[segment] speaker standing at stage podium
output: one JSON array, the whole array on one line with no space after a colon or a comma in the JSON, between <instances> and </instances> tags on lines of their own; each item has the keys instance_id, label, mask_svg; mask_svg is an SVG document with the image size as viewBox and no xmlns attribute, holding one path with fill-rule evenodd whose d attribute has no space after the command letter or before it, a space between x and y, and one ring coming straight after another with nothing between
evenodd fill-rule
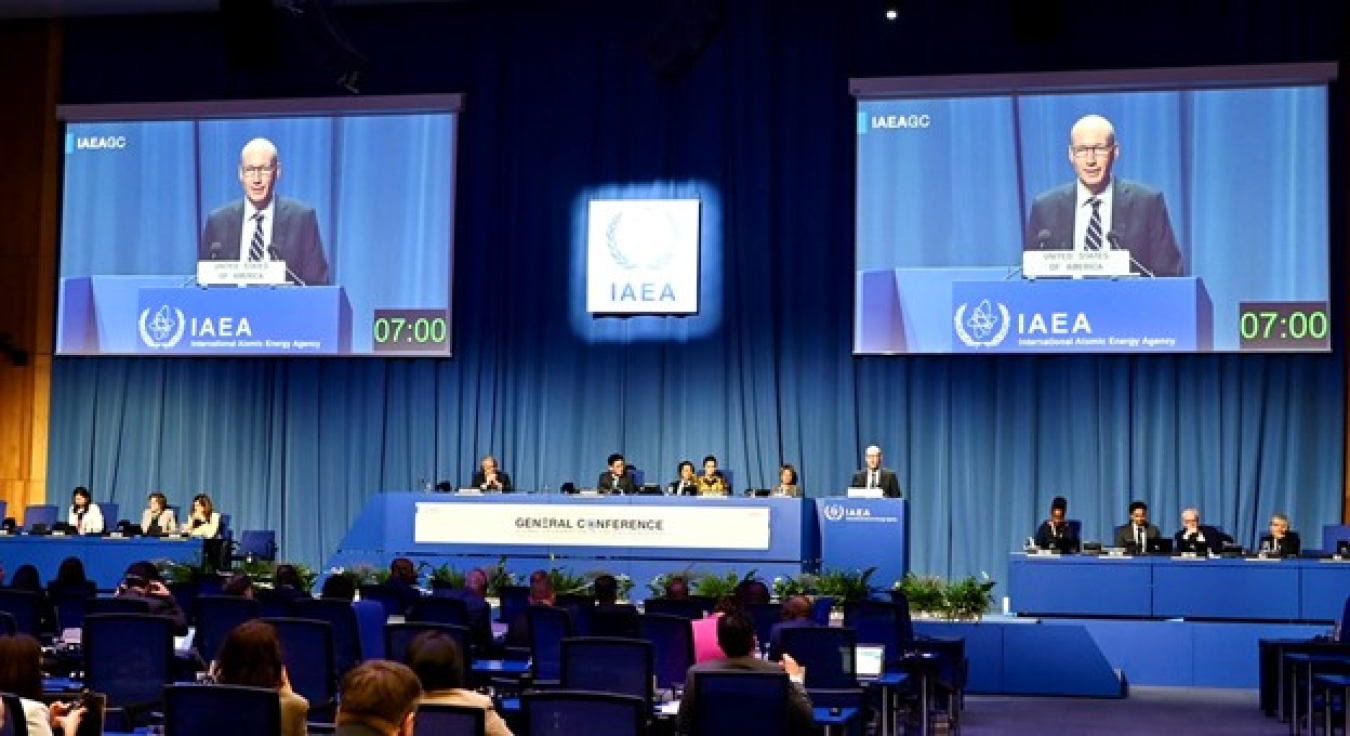
<instances>
[{"instance_id":1,"label":"speaker standing at stage podium","mask_svg":"<svg viewBox=\"0 0 1350 736\"><path fill-rule=\"evenodd\" d=\"M882 466L882 452L878 445L870 445L865 452L865 467L854 474L850 483L850 488L880 488L884 496L890 498L901 498L903 495L895 471Z\"/></svg>"},{"instance_id":2,"label":"speaker standing at stage podium","mask_svg":"<svg viewBox=\"0 0 1350 736\"><path fill-rule=\"evenodd\" d=\"M1039 195L1032 205L1023 250L1089 250L1126 249L1132 254L1132 271L1143 276L1180 276L1183 272L1182 259L1162 193L1146 185L1112 176L1112 170L1120 151L1111 122L1100 115L1087 115L1077 121L1071 130L1068 158L1077 175L1076 181Z\"/></svg>"},{"instance_id":3,"label":"speaker standing at stage podium","mask_svg":"<svg viewBox=\"0 0 1350 736\"><path fill-rule=\"evenodd\" d=\"M242 148L238 175L245 197L209 214L199 248L198 259L202 261L282 261L286 263L288 281L300 285L327 285L331 280L314 209L300 201L275 195L275 186L282 173L277 147L265 138L254 138Z\"/></svg>"}]
</instances>

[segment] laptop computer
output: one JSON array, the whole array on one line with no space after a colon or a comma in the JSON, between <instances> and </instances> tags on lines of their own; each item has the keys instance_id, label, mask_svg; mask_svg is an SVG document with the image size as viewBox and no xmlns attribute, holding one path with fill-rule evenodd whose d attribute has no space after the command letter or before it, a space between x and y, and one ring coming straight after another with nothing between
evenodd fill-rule
<instances>
[{"instance_id":1,"label":"laptop computer","mask_svg":"<svg viewBox=\"0 0 1350 736\"><path fill-rule=\"evenodd\" d=\"M881 644L858 644L855 648L855 678L861 682L875 680L883 674L885 659L885 646Z\"/></svg>"},{"instance_id":2,"label":"laptop computer","mask_svg":"<svg viewBox=\"0 0 1350 736\"><path fill-rule=\"evenodd\" d=\"M1170 538L1160 538L1151 538L1147 540L1145 554L1152 555L1163 555L1170 556L1173 552L1174 540Z\"/></svg>"}]
</instances>

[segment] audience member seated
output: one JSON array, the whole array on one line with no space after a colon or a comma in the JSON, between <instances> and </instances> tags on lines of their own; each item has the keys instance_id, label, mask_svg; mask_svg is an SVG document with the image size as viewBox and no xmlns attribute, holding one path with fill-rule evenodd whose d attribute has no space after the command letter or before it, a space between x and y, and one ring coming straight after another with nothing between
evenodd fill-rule
<instances>
[{"instance_id":1,"label":"audience member seated","mask_svg":"<svg viewBox=\"0 0 1350 736\"><path fill-rule=\"evenodd\" d=\"M281 645L275 629L272 625L256 619L241 624L229 633L221 648L215 671L215 681L220 684L245 686L277 690L280 701L282 724L281 736L306 736L309 705L307 699L293 692L284 663Z\"/></svg>"},{"instance_id":2,"label":"audience member seated","mask_svg":"<svg viewBox=\"0 0 1350 736\"><path fill-rule=\"evenodd\" d=\"M686 577L677 575L669 578L665 584L665 597L672 599L688 599L690 594L689 584Z\"/></svg>"},{"instance_id":3,"label":"audience member seated","mask_svg":"<svg viewBox=\"0 0 1350 736\"><path fill-rule=\"evenodd\" d=\"M405 665L385 660L368 660L351 669L342 679L336 725L336 736L413 736L416 708L423 691L415 673Z\"/></svg>"},{"instance_id":4,"label":"audience member seated","mask_svg":"<svg viewBox=\"0 0 1350 736\"><path fill-rule=\"evenodd\" d=\"M788 628L807 628L819 626L812 616L813 603L805 596L795 595L784 601L782 608L782 620L771 627L768 658L776 661L782 657L781 641L782 631Z\"/></svg>"},{"instance_id":5,"label":"audience member seated","mask_svg":"<svg viewBox=\"0 0 1350 736\"><path fill-rule=\"evenodd\" d=\"M540 570L535 570L530 577L530 589L528 604L532 606L537 605L552 606L557 601L552 581L547 572ZM522 648L529 647L529 626L527 613L522 611L509 622L504 642L505 646Z\"/></svg>"},{"instance_id":6,"label":"audience member seated","mask_svg":"<svg viewBox=\"0 0 1350 736\"><path fill-rule=\"evenodd\" d=\"M19 697L24 713L6 714L6 718L26 721L29 736L50 736L54 733L76 734L86 709L74 703L61 701L44 704L41 665L42 654L40 646L34 638L22 634L17 636L0 636L0 691Z\"/></svg>"},{"instance_id":7,"label":"audience member seated","mask_svg":"<svg viewBox=\"0 0 1350 736\"><path fill-rule=\"evenodd\" d=\"M73 489L71 505L69 509L68 522L76 534L99 534L103 532L105 524L101 510L97 504L93 503L91 495L87 488L80 486Z\"/></svg>"},{"instance_id":8,"label":"audience member seated","mask_svg":"<svg viewBox=\"0 0 1350 736\"><path fill-rule=\"evenodd\" d=\"M681 733L692 733L697 714L696 679L699 673L734 671L769 672L787 672L792 679L787 706L789 733L803 735L812 733L814 719L810 699L799 680L802 676L801 668L790 656L784 655L781 664L765 661L754 656L755 642L755 626L750 616L739 608L723 613L717 620L716 636L719 647L725 654L725 658L697 663L689 669L678 714L679 729Z\"/></svg>"},{"instance_id":9,"label":"audience member seated","mask_svg":"<svg viewBox=\"0 0 1350 736\"><path fill-rule=\"evenodd\" d=\"M468 616L471 642L475 646L485 651L493 645L493 635L491 625L491 607L486 600L488 581L487 573L482 568L474 568L466 571L463 588L440 591L440 595L464 601Z\"/></svg>"},{"instance_id":10,"label":"audience member seated","mask_svg":"<svg viewBox=\"0 0 1350 736\"><path fill-rule=\"evenodd\" d=\"M48 590L52 592L63 591L83 592L92 595L97 592L96 583L87 577L83 562L80 558L72 556L64 559L60 564L56 578L48 582Z\"/></svg>"},{"instance_id":11,"label":"audience member seated","mask_svg":"<svg viewBox=\"0 0 1350 736\"><path fill-rule=\"evenodd\" d=\"M1145 548L1148 540L1160 538L1161 533L1158 527L1150 522L1148 518L1148 507L1145 502L1137 500L1130 503L1128 508L1130 520L1127 524L1117 527L1114 542L1115 547L1122 548L1137 554L1145 552Z\"/></svg>"},{"instance_id":12,"label":"audience member seated","mask_svg":"<svg viewBox=\"0 0 1350 736\"><path fill-rule=\"evenodd\" d=\"M745 579L738 584L735 591L735 596L738 604L744 607L754 604L771 603L771 595L768 587L763 581L756 579Z\"/></svg>"},{"instance_id":13,"label":"audience member seated","mask_svg":"<svg viewBox=\"0 0 1350 736\"><path fill-rule=\"evenodd\" d=\"M14 571L9 584L10 589L34 593L39 596L39 611L38 632L54 632L55 620L55 614L51 601L44 593L41 583L39 572L33 564L22 564Z\"/></svg>"},{"instance_id":14,"label":"audience member seated","mask_svg":"<svg viewBox=\"0 0 1350 736\"><path fill-rule=\"evenodd\" d=\"M1263 553L1279 557L1297 557L1301 551L1301 540L1298 533L1290 530L1290 522L1285 514L1277 513L1272 515L1269 527L1270 533L1261 537L1259 550Z\"/></svg>"},{"instance_id":15,"label":"audience member seated","mask_svg":"<svg viewBox=\"0 0 1350 736\"><path fill-rule=\"evenodd\" d=\"M400 603L400 612L406 614L411 606L421 594L417 586L418 582L418 575L416 567L411 560L405 557L398 557L390 562L390 575L385 585L396 593Z\"/></svg>"},{"instance_id":16,"label":"audience member seated","mask_svg":"<svg viewBox=\"0 0 1350 736\"><path fill-rule=\"evenodd\" d=\"M199 493L193 498L191 514L185 523L182 531L193 537L212 539L217 537L220 532L220 513L215 510L211 498L206 493Z\"/></svg>"},{"instance_id":17,"label":"audience member seated","mask_svg":"<svg viewBox=\"0 0 1350 736\"><path fill-rule=\"evenodd\" d=\"M1035 534L1034 543L1040 549L1057 551L1063 553L1072 553L1078 551L1080 542L1074 530L1067 520L1067 500L1061 496L1057 496L1052 500L1048 519L1040 524Z\"/></svg>"},{"instance_id":18,"label":"audience member seated","mask_svg":"<svg viewBox=\"0 0 1350 736\"><path fill-rule=\"evenodd\" d=\"M163 582L155 565L147 561L141 561L130 565L115 592L115 597L138 599L148 601L150 613L171 618L174 622L175 634L181 636L187 633L188 629L185 615L173 596Z\"/></svg>"},{"instance_id":19,"label":"audience member seated","mask_svg":"<svg viewBox=\"0 0 1350 736\"><path fill-rule=\"evenodd\" d=\"M450 636L438 631L427 631L416 637L409 647L408 663L420 681L423 692L421 704L443 704L476 707L485 711L486 736L512 736L511 730L495 710L492 700L487 696L466 688L466 658L457 643Z\"/></svg>"},{"instance_id":20,"label":"audience member seated","mask_svg":"<svg viewBox=\"0 0 1350 736\"><path fill-rule=\"evenodd\" d=\"M149 494L147 501L147 506L143 511L141 523L142 533L147 536L159 536L176 532L179 528L173 510L168 507L167 500L163 493L157 491Z\"/></svg>"},{"instance_id":21,"label":"audience member seated","mask_svg":"<svg viewBox=\"0 0 1350 736\"><path fill-rule=\"evenodd\" d=\"M629 603L618 603L619 592L617 579L611 575L606 573L597 576L593 582L593 590L597 609L620 610L631 610L636 611L636 606Z\"/></svg>"},{"instance_id":22,"label":"audience member seated","mask_svg":"<svg viewBox=\"0 0 1350 736\"><path fill-rule=\"evenodd\" d=\"M1191 507L1182 511L1181 518L1182 527L1174 536L1175 548L1177 552L1194 552L1198 555L1204 556L1210 553L1219 553L1225 543L1231 543L1232 539L1215 527L1202 524L1198 509Z\"/></svg>"},{"instance_id":23,"label":"audience member seated","mask_svg":"<svg viewBox=\"0 0 1350 736\"><path fill-rule=\"evenodd\" d=\"M741 610L742 607L733 596L727 596L718 601L712 612L702 619L691 621L692 636L694 645L695 662L702 662L714 659L720 659L726 656L718 644L718 619L728 612Z\"/></svg>"},{"instance_id":24,"label":"audience member seated","mask_svg":"<svg viewBox=\"0 0 1350 736\"><path fill-rule=\"evenodd\" d=\"M221 595L239 597L250 599L254 599L254 589L252 579L246 574L240 573L236 573L229 576L221 587Z\"/></svg>"},{"instance_id":25,"label":"audience member seated","mask_svg":"<svg viewBox=\"0 0 1350 736\"><path fill-rule=\"evenodd\" d=\"M356 589L355 584L351 577L344 575L330 575L324 582L321 589L320 597L327 599L338 599L350 602L355 601Z\"/></svg>"}]
</instances>

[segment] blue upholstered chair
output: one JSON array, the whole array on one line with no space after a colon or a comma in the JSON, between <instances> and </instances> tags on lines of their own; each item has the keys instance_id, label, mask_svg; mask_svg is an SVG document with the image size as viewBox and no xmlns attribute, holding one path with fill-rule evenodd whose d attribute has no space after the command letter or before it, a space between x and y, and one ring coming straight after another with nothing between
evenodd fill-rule
<instances>
[{"instance_id":1,"label":"blue upholstered chair","mask_svg":"<svg viewBox=\"0 0 1350 736\"><path fill-rule=\"evenodd\" d=\"M638 697L608 693L582 691L554 690L526 692L521 698L522 717L526 725L525 732L533 736L640 736L647 733L648 712L644 701Z\"/></svg>"},{"instance_id":2,"label":"blue upholstered chair","mask_svg":"<svg viewBox=\"0 0 1350 736\"><path fill-rule=\"evenodd\" d=\"M445 704L420 704L415 717L414 736L483 736L485 732L485 711L479 707Z\"/></svg>"},{"instance_id":3,"label":"blue upholstered chair","mask_svg":"<svg viewBox=\"0 0 1350 736\"><path fill-rule=\"evenodd\" d=\"M571 637L563 640L561 647L562 670L561 687L567 690L586 690L636 696L642 698L650 707L653 697L653 644L645 640L610 637Z\"/></svg>"},{"instance_id":4,"label":"blue upholstered chair","mask_svg":"<svg viewBox=\"0 0 1350 736\"><path fill-rule=\"evenodd\" d=\"M695 656L691 620L681 616L647 613L641 616L639 623L641 638L653 644L653 666L657 688L666 689L683 685L688 668L694 663Z\"/></svg>"},{"instance_id":5,"label":"blue upholstered chair","mask_svg":"<svg viewBox=\"0 0 1350 736\"><path fill-rule=\"evenodd\" d=\"M231 685L206 685L185 684L164 686L165 736L233 736L237 734L258 734L264 736L281 736L281 708L277 691L272 689Z\"/></svg>"},{"instance_id":6,"label":"blue upholstered chair","mask_svg":"<svg viewBox=\"0 0 1350 736\"><path fill-rule=\"evenodd\" d=\"M719 736L723 734L734 734L738 736L779 736L788 732L787 711L790 683L786 673L729 671L725 672L700 672L694 678L694 697L693 730L691 736Z\"/></svg>"}]
</instances>

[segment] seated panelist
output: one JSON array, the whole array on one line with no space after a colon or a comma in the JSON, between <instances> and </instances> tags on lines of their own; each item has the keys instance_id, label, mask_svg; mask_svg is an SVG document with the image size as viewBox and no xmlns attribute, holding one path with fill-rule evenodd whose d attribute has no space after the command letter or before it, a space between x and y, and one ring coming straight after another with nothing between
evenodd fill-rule
<instances>
[{"instance_id":1,"label":"seated panelist","mask_svg":"<svg viewBox=\"0 0 1350 736\"><path fill-rule=\"evenodd\" d=\"M668 495L687 496L697 495L698 482L692 461L683 459L679 464L677 469L678 479L668 484Z\"/></svg>"},{"instance_id":2,"label":"seated panelist","mask_svg":"<svg viewBox=\"0 0 1350 736\"><path fill-rule=\"evenodd\" d=\"M509 493L513 491L510 475L499 469L496 457L487 454L480 462L480 468L472 477L471 487L487 492Z\"/></svg>"},{"instance_id":3,"label":"seated panelist","mask_svg":"<svg viewBox=\"0 0 1350 736\"><path fill-rule=\"evenodd\" d=\"M726 496L730 494L731 489L724 475L718 468L718 460L710 454L703 459L703 473L698 476L698 496Z\"/></svg>"},{"instance_id":4,"label":"seated panelist","mask_svg":"<svg viewBox=\"0 0 1350 736\"><path fill-rule=\"evenodd\" d=\"M608 470L600 474L597 483L597 488L601 493L616 494L634 494L638 491L632 474L628 472L626 461L623 455L619 453L613 453L607 458Z\"/></svg>"},{"instance_id":5,"label":"seated panelist","mask_svg":"<svg viewBox=\"0 0 1350 736\"><path fill-rule=\"evenodd\" d=\"M1277 513L1272 515L1269 527L1270 533L1261 537L1259 548L1261 552L1272 556L1287 557L1295 557L1299 555L1301 550L1301 540L1298 533L1290 530L1289 519L1283 514Z\"/></svg>"},{"instance_id":6,"label":"seated panelist","mask_svg":"<svg viewBox=\"0 0 1350 736\"><path fill-rule=\"evenodd\" d=\"M786 463L780 466L780 482L772 491L773 496L800 498L803 495L795 465Z\"/></svg>"},{"instance_id":7,"label":"seated panelist","mask_svg":"<svg viewBox=\"0 0 1350 736\"><path fill-rule=\"evenodd\" d=\"M1199 555L1205 555L1211 552L1218 553L1226 542L1232 542L1231 538L1215 527L1201 523L1200 515L1197 508L1190 507L1183 510L1181 517L1182 527L1174 536L1175 548L1181 552L1192 551Z\"/></svg>"},{"instance_id":8,"label":"seated panelist","mask_svg":"<svg viewBox=\"0 0 1350 736\"><path fill-rule=\"evenodd\" d=\"M210 496L204 493L198 493L193 499L190 516L183 525L182 531L192 537L211 539L216 538L219 534L219 530L221 514L215 511Z\"/></svg>"},{"instance_id":9,"label":"seated panelist","mask_svg":"<svg viewBox=\"0 0 1350 736\"><path fill-rule=\"evenodd\" d=\"M1160 538L1161 533L1158 527L1150 523L1148 519L1148 506L1144 501L1136 500L1129 505L1130 522L1117 528L1114 541L1114 546L1126 549L1135 554L1143 554L1146 550L1147 540Z\"/></svg>"},{"instance_id":10,"label":"seated panelist","mask_svg":"<svg viewBox=\"0 0 1350 736\"><path fill-rule=\"evenodd\" d=\"M173 510L168 507L167 500L163 493L156 491L148 495L147 506L143 512L141 526L143 534L147 536L160 536L178 531L178 525Z\"/></svg>"},{"instance_id":11,"label":"seated panelist","mask_svg":"<svg viewBox=\"0 0 1350 736\"><path fill-rule=\"evenodd\" d=\"M91 495L87 488L81 486L75 488L72 493L72 499L69 511L69 524L74 530L76 534L98 534L103 532L105 523L100 507L92 501Z\"/></svg>"},{"instance_id":12,"label":"seated panelist","mask_svg":"<svg viewBox=\"0 0 1350 736\"><path fill-rule=\"evenodd\" d=\"M1064 553L1073 553L1079 550L1080 541L1066 518L1067 512L1067 500L1061 496L1057 496L1052 500L1048 519L1040 524L1035 534L1034 543L1039 549L1051 549Z\"/></svg>"}]
</instances>

